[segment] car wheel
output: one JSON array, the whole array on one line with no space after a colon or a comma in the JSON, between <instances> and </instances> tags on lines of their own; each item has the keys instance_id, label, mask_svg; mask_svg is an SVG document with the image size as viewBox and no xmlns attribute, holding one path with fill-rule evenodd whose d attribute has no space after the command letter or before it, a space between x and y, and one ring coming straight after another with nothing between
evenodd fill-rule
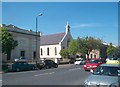
<instances>
[{"instance_id":1,"label":"car wheel","mask_svg":"<svg viewBox=\"0 0 120 87\"><path fill-rule=\"evenodd\" d=\"M55 68L58 68L58 65L55 65Z\"/></svg>"},{"instance_id":2,"label":"car wheel","mask_svg":"<svg viewBox=\"0 0 120 87\"><path fill-rule=\"evenodd\" d=\"M49 66L45 66L46 70L47 69L51 68Z\"/></svg>"}]
</instances>

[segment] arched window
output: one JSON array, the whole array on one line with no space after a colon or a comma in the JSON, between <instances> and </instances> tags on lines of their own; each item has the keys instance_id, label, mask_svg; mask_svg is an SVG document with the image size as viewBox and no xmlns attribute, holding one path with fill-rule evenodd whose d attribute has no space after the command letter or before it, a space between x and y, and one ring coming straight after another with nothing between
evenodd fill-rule
<instances>
[{"instance_id":1,"label":"arched window","mask_svg":"<svg viewBox=\"0 0 120 87\"><path fill-rule=\"evenodd\" d=\"M49 48L47 48L47 55L49 55Z\"/></svg>"},{"instance_id":2,"label":"arched window","mask_svg":"<svg viewBox=\"0 0 120 87\"><path fill-rule=\"evenodd\" d=\"M41 47L41 55L43 55L43 49Z\"/></svg>"},{"instance_id":3,"label":"arched window","mask_svg":"<svg viewBox=\"0 0 120 87\"><path fill-rule=\"evenodd\" d=\"M70 42L70 38L68 38L67 41L67 47L68 47Z\"/></svg>"},{"instance_id":4,"label":"arched window","mask_svg":"<svg viewBox=\"0 0 120 87\"><path fill-rule=\"evenodd\" d=\"M55 55L57 55L57 48L55 46Z\"/></svg>"}]
</instances>

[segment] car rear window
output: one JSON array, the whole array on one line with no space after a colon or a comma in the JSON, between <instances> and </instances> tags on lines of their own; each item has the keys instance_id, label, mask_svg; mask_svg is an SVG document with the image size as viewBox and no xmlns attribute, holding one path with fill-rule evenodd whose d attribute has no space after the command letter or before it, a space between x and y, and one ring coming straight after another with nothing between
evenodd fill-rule
<instances>
[{"instance_id":1,"label":"car rear window","mask_svg":"<svg viewBox=\"0 0 120 87\"><path fill-rule=\"evenodd\" d=\"M120 73L120 67L116 67L106 66L101 66L99 67L98 67L94 73L96 75L100 75L113 76L118 76Z\"/></svg>"},{"instance_id":2,"label":"car rear window","mask_svg":"<svg viewBox=\"0 0 120 87\"><path fill-rule=\"evenodd\" d=\"M99 63L101 61L99 60L90 60L89 63Z\"/></svg>"}]
</instances>

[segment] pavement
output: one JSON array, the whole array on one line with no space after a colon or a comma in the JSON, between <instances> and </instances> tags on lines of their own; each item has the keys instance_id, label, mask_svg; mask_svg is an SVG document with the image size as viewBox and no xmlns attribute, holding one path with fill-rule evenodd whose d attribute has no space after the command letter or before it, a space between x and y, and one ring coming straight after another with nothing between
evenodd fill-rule
<instances>
[{"instance_id":1,"label":"pavement","mask_svg":"<svg viewBox=\"0 0 120 87\"><path fill-rule=\"evenodd\" d=\"M61 68L65 67L69 67L75 65L73 64L60 64L57 66ZM5 71L0 71L0 74L3 74L4 72Z\"/></svg>"},{"instance_id":2,"label":"pavement","mask_svg":"<svg viewBox=\"0 0 120 87\"><path fill-rule=\"evenodd\" d=\"M0 74L5 73L2 71L0 71Z\"/></svg>"}]
</instances>

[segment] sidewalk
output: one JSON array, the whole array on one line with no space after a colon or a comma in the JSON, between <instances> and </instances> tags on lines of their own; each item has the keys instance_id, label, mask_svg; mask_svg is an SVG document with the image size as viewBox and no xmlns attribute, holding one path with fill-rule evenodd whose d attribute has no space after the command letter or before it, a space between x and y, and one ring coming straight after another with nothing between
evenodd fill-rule
<instances>
[{"instance_id":1,"label":"sidewalk","mask_svg":"<svg viewBox=\"0 0 120 87\"><path fill-rule=\"evenodd\" d=\"M5 73L2 71L0 71L0 74Z\"/></svg>"}]
</instances>

